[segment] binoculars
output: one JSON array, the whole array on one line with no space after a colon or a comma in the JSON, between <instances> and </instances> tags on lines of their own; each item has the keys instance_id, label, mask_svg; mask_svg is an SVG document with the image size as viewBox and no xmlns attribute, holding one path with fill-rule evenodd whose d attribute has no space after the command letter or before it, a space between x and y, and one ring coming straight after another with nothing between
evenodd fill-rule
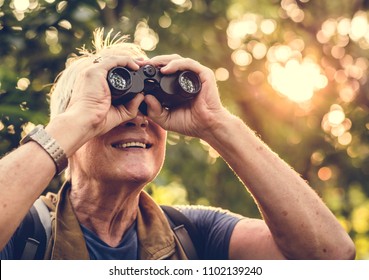
<instances>
[{"instance_id":1,"label":"binoculars","mask_svg":"<svg viewBox=\"0 0 369 280\"><path fill-rule=\"evenodd\" d=\"M155 67L151 65L146 65L139 68L136 72L123 67L115 67L108 72L107 79L112 98L112 104L115 105L125 104L135 97L139 93L150 94L156 97L163 107L171 109L178 106L194 98L201 91L201 83L198 75L191 71L179 71L173 74L165 75L160 72L160 68ZM146 114L146 104L141 104L140 109L142 113Z\"/></svg>"}]
</instances>

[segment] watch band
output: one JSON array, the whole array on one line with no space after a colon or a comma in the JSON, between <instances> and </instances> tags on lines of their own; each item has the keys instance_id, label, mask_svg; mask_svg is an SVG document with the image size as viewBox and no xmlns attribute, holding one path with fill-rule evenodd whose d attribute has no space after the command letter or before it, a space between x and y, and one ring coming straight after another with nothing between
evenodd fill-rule
<instances>
[{"instance_id":1,"label":"watch band","mask_svg":"<svg viewBox=\"0 0 369 280\"><path fill-rule=\"evenodd\" d=\"M56 141L56 140L49 136L42 125L38 125L19 142L22 145L30 141L34 141L42 147L48 154L52 159L55 165L56 169L56 173L59 174L64 171L68 164L68 160L65 153Z\"/></svg>"}]
</instances>

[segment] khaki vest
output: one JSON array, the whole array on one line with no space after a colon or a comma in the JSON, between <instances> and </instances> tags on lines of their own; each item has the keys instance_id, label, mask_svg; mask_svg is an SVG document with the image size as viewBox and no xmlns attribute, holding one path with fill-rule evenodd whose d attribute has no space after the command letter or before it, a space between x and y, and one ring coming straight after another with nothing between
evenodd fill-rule
<instances>
[{"instance_id":1,"label":"khaki vest","mask_svg":"<svg viewBox=\"0 0 369 280\"><path fill-rule=\"evenodd\" d=\"M69 199L70 187L70 183L66 182L61 189L58 194L49 193L45 196L41 197L50 210L52 221L52 233L45 255L45 259L63 260L88 260L89 256L84 237L77 219ZM137 217L138 253L138 258L144 260L153 260L164 259L168 260L183 259L187 259L183 249L171 229L168 221L160 207L156 204L146 192L142 191L139 200L139 209Z\"/></svg>"}]
</instances>

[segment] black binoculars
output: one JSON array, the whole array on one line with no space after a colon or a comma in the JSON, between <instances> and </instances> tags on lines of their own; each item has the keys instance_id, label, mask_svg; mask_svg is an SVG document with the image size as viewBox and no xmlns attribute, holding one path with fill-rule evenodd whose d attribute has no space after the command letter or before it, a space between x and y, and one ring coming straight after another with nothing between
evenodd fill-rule
<instances>
[{"instance_id":1,"label":"black binoculars","mask_svg":"<svg viewBox=\"0 0 369 280\"><path fill-rule=\"evenodd\" d=\"M124 67L115 67L108 72L107 79L111 93L113 105L125 104L132 99L139 93L150 94L156 97L163 107L168 108L174 108L194 98L201 91L201 83L198 75L191 71L179 71L173 74L165 75L160 72L160 68L155 67L151 65L145 65L135 72ZM141 112L146 113L146 104L142 104L140 107Z\"/></svg>"}]
</instances>

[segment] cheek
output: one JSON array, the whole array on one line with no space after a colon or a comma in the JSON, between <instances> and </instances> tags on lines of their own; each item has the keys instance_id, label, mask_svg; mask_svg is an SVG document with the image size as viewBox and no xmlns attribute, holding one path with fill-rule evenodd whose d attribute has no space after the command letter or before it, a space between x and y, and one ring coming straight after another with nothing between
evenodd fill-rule
<instances>
[{"instance_id":1,"label":"cheek","mask_svg":"<svg viewBox=\"0 0 369 280\"><path fill-rule=\"evenodd\" d=\"M86 172L90 171L96 168L96 162L103 162L104 154L102 151L102 146L97 144L98 143L90 142L80 148L73 156L71 160L71 161L75 166L76 167L85 171Z\"/></svg>"},{"instance_id":2,"label":"cheek","mask_svg":"<svg viewBox=\"0 0 369 280\"><path fill-rule=\"evenodd\" d=\"M163 130L159 136L160 142L158 145L158 152L157 159L159 162L160 166L162 166L164 162L165 158L166 150L166 146L167 134L165 130Z\"/></svg>"}]
</instances>

